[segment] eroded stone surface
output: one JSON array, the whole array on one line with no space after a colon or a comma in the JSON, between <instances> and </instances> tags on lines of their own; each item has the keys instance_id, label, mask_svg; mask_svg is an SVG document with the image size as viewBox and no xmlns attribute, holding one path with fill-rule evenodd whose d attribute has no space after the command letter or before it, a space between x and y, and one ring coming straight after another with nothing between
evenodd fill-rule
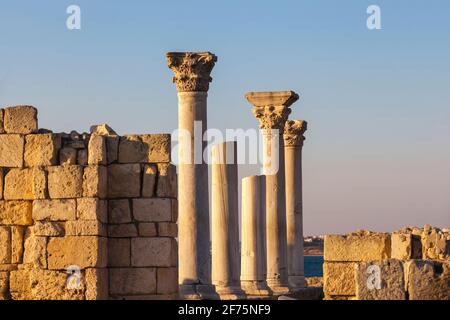
<instances>
[{"instance_id":1,"label":"eroded stone surface","mask_svg":"<svg viewBox=\"0 0 450 320\"><path fill-rule=\"evenodd\" d=\"M58 154L61 147L61 136L56 134L32 134L26 136L25 141L25 153L24 157L25 165L29 167L38 166L49 166L58 164Z\"/></svg>"},{"instance_id":2,"label":"eroded stone surface","mask_svg":"<svg viewBox=\"0 0 450 320\"><path fill-rule=\"evenodd\" d=\"M355 286L355 263L326 262L323 265L323 272L324 276L323 278L324 294L332 296L354 296L356 291Z\"/></svg>"},{"instance_id":3,"label":"eroded stone surface","mask_svg":"<svg viewBox=\"0 0 450 320\"><path fill-rule=\"evenodd\" d=\"M14 107L9 107L4 110L4 129L7 133L28 134L37 132L38 127L37 114L37 109L31 106L16 106Z\"/></svg>"},{"instance_id":4,"label":"eroded stone surface","mask_svg":"<svg viewBox=\"0 0 450 320\"><path fill-rule=\"evenodd\" d=\"M355 233L344 236L338 235L326 235L324 241L324 257L325 261L353 262L364 261L386 260L390 258L391 246L390 234L382 234L376 233L364 232L362 233Z\"/></svg>"},{"instance_id":5,"label":"eroded stone surface","mask_svg":"<svg viewBox=\"0 0 450 320\"><path fill-rule=\"evenodd\" d=\"M24 149L24 139L21 135L15 134L0 134L0 167L23 167Z\"/></svg>"},{"instance_id":6,"label":"eroded stone surface","mask_svg":"<svg viewBox=\"0 0 450 320\"><path fill-rule=\"evenodd\" d=\"M110 198L133 197L140 197L141 173L141 168L140 164L113 164L108 167L108 195Z\"/></svg>"},{"instance_id":7,"label":"eroded stone surface","mask_svg":"<svg viewBox=\"0 0 450 320\"><path fill-rule=\"evenodd\" d=\"M46 197L47 189L47 178L44 170L37 168L33 168L31 169L12 169L6 174L5 179L4 198L7 200L25 200L42 199Z\"/></svg>"},{"instance_id":8,"label":"eroded stone surface","mask_svg":"<svg viewBox=\"0 0 450 320\"><path fill-rule=\"evenodd\" d=\"M75 165L66 165L60 166L48 167L48 186L49 194L50 198L54 199L75 198L81 197L83 192L82 186L83 176L83 171L81 166Z\"/></svg>"},{"instance_id":9,"label":"eroded stone surface","mask_svg":"<svg viewBox=\"0 0 450 320\"><path fill-rule=\"evenodd\" d=\"M405 271L406 285L410 300L450 300L450 262L443 262L419 260L412 260L405 263Z\"/></svg>"},{"instance_id":10,"label":"eroded stone surface","mask_svg":"<svg viewBox=\"0 0 450 320\"><path fill-rule=\"evenodd\" d=\"M63 199L59 200L37 200L33 201L32 212L33 210L33 219L38 220L63 221L72 220L76 220L76 200L72 199Z\"/></svg>"},{"instance_id":11,"label":"eroded stone surface","mask_svg":"<svg viewBox=\"0 0 450 320\"><path fill-rule=\"evenodd\" d=\"M50 238L47 246L48 256L48 269L65 269L71 265L76 265L81 268L94 267L106 267L107 263L107 242L105 238L92 236L67 236L63 238Z\"/></svg>"},{"instance_id":12,"label":"eroded stone surface","mask_svg":"<svg viewBox=\"0 0 450 320\"><path fill-rule=\"evenodd\" d=\"M152 294L156 293L156 270L153 268L117 268L113 269L110 269L110 290L111 294L115 295L116 294L120 295L133 294Z\"/></svg>"},{"instance_id":13,"label":"eroded stone surface","mask_svg":"<svg viewBox=\"0 0 450 320\"><path fill-rule=\"evenodd\" d=\"M405 300L406 296L403 267L403 262L393 259L379 262L363 262L358 264L356 268L356 298L359 300Z\"/></svg>"}]
</instances>

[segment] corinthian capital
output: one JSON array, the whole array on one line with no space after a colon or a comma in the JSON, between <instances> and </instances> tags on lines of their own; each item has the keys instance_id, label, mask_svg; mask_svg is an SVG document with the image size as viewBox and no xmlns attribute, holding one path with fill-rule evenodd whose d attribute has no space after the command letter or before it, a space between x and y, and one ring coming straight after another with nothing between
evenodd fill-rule
<instances>
[{"instance_id":1,"label":"corinthian capital","mask_svg":"<svg viewBox=\"0 0 450 320\"><path fill-rule=\"evenodd\" d=\"M178 92L194 92L198 91L207 92L209 88L209 84L212 80L210 74L218 58L214 54L207 52L168 52L166 56L168 66L174 73L173 81L176 85Z\"/></svg>"},{"instance_id":2,"label":"corinthian capital","mask_svg":"<svg viewBox=\"0 0 450 320\"><path fill-rule=\"evenodd\" d=\"M246 94L247 99L254 107L252 111L259 123L261 129L277 129L283 132L285 124L291 111L289 107L300 97L294 91L283 91L281 92L251 92Z\"/></svg>"},{"instance_id":3,"label":"corinthian capital","mask_svg":"<svg viewBox=\"0 0 450 320\"><path fill-rule=\"evenodd\" d=\"M282 131L286 122L291 111L290 109L283 106L271 106L269 107L253 107L252 111L255 117L259 122L259 127L266 130L275 129Z\"/></svg>"},{"instance_id":4,"label":"corinthian capital","mask_svg":"<svg viewBox=\"0 0 450 320\"><path fill-rule=\"evenodd\" d=\"M303 120L290 120L286 122L284 129L284 140L285 146L302 146L303 144L304 139L305 141L304 133L307 129L307 122Z\"/></svg>"}]
</instances>

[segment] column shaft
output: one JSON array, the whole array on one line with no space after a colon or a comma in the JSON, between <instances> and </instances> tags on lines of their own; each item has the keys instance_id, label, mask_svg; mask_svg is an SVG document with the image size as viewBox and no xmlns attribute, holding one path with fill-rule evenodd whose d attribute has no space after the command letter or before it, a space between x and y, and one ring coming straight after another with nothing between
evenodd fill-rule
<instances>
[{"instance_id":1,"label":"column shaft","mask_svg":"<svg viewBox=\"0 0 450 320\"><path fill-rule=\"evenodd\" d=\"M304 138L303 134L306 130L307 124L304 120L288 120L285 126L284 133L286 196L287 243L288 253L288 273L289 283L292 289L295 290L306 286L304 275L304 259L303 236L303 210L302 187L302 149Z\"/></svg>"},{"instance_id":2,"label":"column shaft","mask_svg":"<svg viewBox=\"0 0 450 320\"><path fill-rule=\"evenodd\" d=\"M304 287L305 283L304 274L303 234L302 195L302 174L301 147L296 146L294 147L285 147L285 151L286 205L287 244L288 252L288 269L289 283L293 288Z\"/></svg>"},{"instance_id":3,"label":"column shaft","mask_svg":"<svg viewBox=\"0 0 450 320\"><path fill-rule=\"evenodd\" d=\"M211 191L212 209L212 281L216 288L217 293L224 299L230 299L237 298L241 292L239 288L240 261L239 250L238 200L238 190L236 142L226 142L212 146L211 152L212 166L212 187Z\"/></svg>"},{"instance_id":4,"label":"column shaft","mask_svg":"<svg viewBox=\"0 0 450 320\"><path fill-rule=\"evenodd\" d=\"M207 92L180 92L178 96L179 100L179 127L180 131L179 144L179 170L178 177L179 225L179 249L179 284L187 284L210 283L209 218L209 204L208 194L204 192L208 177L207 166L203 159L199 159L195 144L198 139L195 135L194 121L201 121L202 125L201 135L206 130ZM204 151L204 141L202 145L200 150Z\"/></svg>"},{"instance_id":5,"label":"column shaft","mask_svg":"<svg viewBox=\"0 0 450 320\"><path fill-rule=\"evenodd\" d=\"M284 190L285 186L284 167L284 152L282 140L282 134L277 130L267 130L263 129L263 140L264 145L263 156L264 165L263 170L266 182L265 202L266 210L266 239L267 261L267 285L276 293L288 293L287 260L287 251L285 197Z\"/></svg>"},{"instance_id":6,"label":"column shaft","mask_svg":"<svg viewBox=\"0 0 450 320\"><path fill-rule=\"evenodd\" d=\"M266 276L266 260L265 225L265 176L252 176L242 179L242 198L241 231L242 235L241 240L241 286L247 295L268 295L267 285L265 280Z\"/></svg>"}]
</instances>

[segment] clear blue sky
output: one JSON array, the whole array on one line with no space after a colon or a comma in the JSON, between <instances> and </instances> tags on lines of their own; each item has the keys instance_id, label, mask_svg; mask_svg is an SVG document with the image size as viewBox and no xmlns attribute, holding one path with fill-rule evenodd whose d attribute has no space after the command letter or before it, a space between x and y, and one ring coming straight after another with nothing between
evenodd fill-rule
<instances>
[{"instance_id":1,"label":"clear blue sky","mask_svg":"<svg viewBox=\"0 0 450 320\"><path fill-rule=\"evenodd\" d=\"M316 234L351 231L360 228L388 231L407 225L431 224L442 227L450 227L450 2L446 0L414 1L317 0L291 1L147 1L53 0L30 1L17 0L0 2L0 105L32 104L39 108L40 126L59 131L88 131L90 124L106 122L120 133L171 132L177 126L177 100L171 72L165 65L165 51L212 51L219 59L212 75L214 79L209 92L209 126L217 128L249 128L257 125L243 96L246 91L290 89L300 93L302 99L294 105L292 117L306 119L309 123L304 153L305 234ZM70 32L66 27L66 7L74 3L81 7L82 30ZM381 6L382 31L369 31L366 27L366 9L371 3ZM240 174L252 173L250 169Z\"/></svg>"}]
</instances>

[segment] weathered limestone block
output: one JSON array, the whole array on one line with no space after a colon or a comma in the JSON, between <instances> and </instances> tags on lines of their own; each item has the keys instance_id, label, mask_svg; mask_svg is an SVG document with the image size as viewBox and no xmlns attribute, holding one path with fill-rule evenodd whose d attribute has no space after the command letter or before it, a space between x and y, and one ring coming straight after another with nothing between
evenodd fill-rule
<instances>
[{"instance_id":1,"label":"weathered limestone block","mask_svg":"<svg viewBox=\"0 0 450 320\"><path fill-rule=\"evenodd\" d=\"M178 292L178 269L176 268L158 268L157 271L157 293L160 294L174 294Z\"/></svg>"},{"instance_id":2,"label":"weathered limestone block","mask_svg":"<svg viewBox=\"0 0 450 320\"><path fill-rule=\"evenodd\" d=\"M147 157L148 151L148 147L142 141L140 135L125 135L120 138L119 147L119 154L118 159L119 163L144 163Z\"/></svg>"},{"instance_id":3,"label":"weathered limestone block","mask_svg":"<svg viewBox=\"0 0 450 320\"><path fill-rule=\"evenodd\" d=\"M58 164L58 153L61 146L61 136L57 134L35 134L27 135L25 139L25 154L24 156L25 166L29 167L38 166L49 166Z\"/></svg>"},{"instance_id":4,"label":"weathered limestone block","mask_svg":"<svg viewBox=\"0 0 450 320\"><path fill-rule=\"evenodd\" d=\"M10 272L9 285L12 299L17 300L32 300L31 293L30 271L26 269L22 269L20 270L14 270Z\"/></svg>"},{"instance_id":5,"label":"weathered limestone block","mask_svg":"<svg viewBox=\"0 0 450 320\"><path fill-rule=\"evenodd\" d=\"M177 222L178 220L178 200L176 199L172 199L171 203L172 207L172 222Z\"/></svg>"},{"instance_id":6,"label":"weathered limestone block","mask_svg":"<svg viewBox=\"0 0 450 320\"><path fill-rule=\"evenodd\" d=\"M4 169L0 167L0 200L3 199L3 185L4 173Z\"/></svg>"},{"instance_id":7,"label":"weathered limestone block","mask_svg":"<svg viewBox=\"0 0 450 320\"><path fill-rule=\"evenodd\" d=\"M128 223L132 221L130 206L129 201L128 199L122 199L120 200L110 200L108 201L109 205L109 223L116 224Z\"/></svg>"},{"instance_id":8,"label":"weathered limestone block","mask_svg":"<svg viewBox=\"0 0 450 320\"><path fill-rule=\"evenodd\" d=\"M177 254L176 241L171 238L133 238L131 241L131 265L137 267L149 267L153 266L164 267L176 266L177 262Z\"/></svg>"},{"instance_id":9,"label":"weathered limestone block","mask_svg":"<svg viewBox=\"0 0 450 320\"><path fill-rule=\"evenodd\" d=\"M450 263L448 262L427 261L421 260L411 260L405 263L405 274L406 288L407 288L410 300L450 300Z\"/></svg>"},{"instance_id":10,"label":"weathered limestone block","mask_svg":"<svg viewBox=\"0 0 450 320\"><path fill-rule=\"evenodd\" d=\"M126 238L113 238L108 240L108 265L111 267L126 267L130 266L131 260L131 246L130 239Z\"/></svg>"},{"instance_id":11,"label":"weathered limestone block","mask_svg":"<svg viewBox=\"0 0 450 320\"><path fill-rule=\"evenodd\" d=\"M19 264L23 262L23 255L24 241L25 227L21 226L12 226L11 229L11 262L15 264Z\"/></svg>"},{"instance_id":12,"label":"weathered limestone block","mask_svg":"<svg viewBox=\"0 0 450 320\"><path fill-rule=\"evenodd\" d=\"M77 155L77 163L78 165L82 165L84 166L88 164L88 153L86 149L79 149Z\"/></svg>"},{"instance_id":13,"label":"weathered limestone block","mask_svg":"<svg viewBox=\"0 0 450 320\"><path fill-rule=\"evenodd\" d=\"M440 230L429 226L425 226L422 234L421 239L423 250L423 259L442 260L446 260L450 261L450 242L445 234Z\"/></svg>"},{"instance_id":14,"label":"weathered limestone block","mask_svg":"<svg viewBox=\"0 0 450 320\"><path fill-rule=\"evenodd\" d=\"M158 166L158 173L157 196L162 197L177 198L177 178L176 167L169 163L159 163Z\"/></svg>"},{"instance_id":15,"label":"weathered limestone block","mask_svg":"<svg viewBox=\"0 0 450 320\"><path fill-rule=\"evenodd\" d=\"M14 134L0 134L0 167L23 167L24 142L24 138L20 135Z\"/></svg>"},{"instance_id":16,"label":"weathered limestone block","mask_svg":"<svg viewBox=\"0 0 450 320\"><path fill-rule=\"evenodd\" d=\"M47 238L45 237L34 236L34 235L28 233L25 235L24 254L23 260L24 264L30 264L34 267L42 269L46 269L48 265L47 260Z\"/></svg>"},{"instance_id":17,"label":"weathered limestone block","mask_svg":"<svg viewBox=\"0 0 450 320\"><path fill-rule=\"evenodd\" d=\"M98 221L93 221L77 220L75 221L67 221L65 224L65 232L66 236L102 236L107 237L107 231L106 226L102 223Z\"/></svg>"},{"instance_id":18,"label":"weathered limestone block","mask_svg":"<svg viewBox=\"0 0 450 320\"><path fill-rule=\"evenodd\" d=\"M85 277L86 287L85 296L86 300L108 300L109 296L109 282L108 269L89 268L85 270Z\"/></svg>"},{"instance_id":19,"label":"weathered limestone block","mask_svg":"<svg viewBox=\"0 0 450 320\"><path fill-rule=\"evenodd\" d=\"M92 134L90 137L88 148L88 164L91 165L107 165L107 148L106 141L105 137L96 134Z\"/></svg>"},{"instance_id":20,"label":"weathered limestone block","mask_svg":"<svg viewBox=\"0 0 450 320\"><path fill-rule=\"evenodd\" d=\"M10 107L5 109L4 116L4 128L7 133L28 134L37 132L38 128L37 109L31 106L16 106L14 107Z\"/></svg>"},{"instance_id":21,"label":"weathered limestone block","mask_svg":"<svg viewBox=\"0 0 450 320\"><path fill-rule=\"evenodd\" d=\"M119 163L155 163L170 162L170 134L147 134L145 135L128 135L121 137L119 145Z\"/></svg>"},{"instance_id":22,"label":"weathered limestone block","mask_svg":"<svg viewBox=\"0 0 450 320\"><path fill-rule=\"evenodd\" d=\"M364 262L360 263L355 267L356 273L356 296L357 300L405 300L406 298L403 264L401 261L392 259L388 260L375 262Z\"/></svg>"},{"instance_id":23,"label":"weathered limestone block","mask_svg":"<svg viewBox=\"0 0 450 320\"><path fill-rule=\"evenodd\" d=\"M107 179L108 178L107 167L103 166L92 165L84 168L83 181L83 197L98 197L103 199L107 197L108 188Z\"/></svg>"},{"instance_id":24,"label":"weathered limestone block","mask_svg":"<svg viewBox=\"0 0 450 320\"><path fill-rule=\"evenodd\" d=\"M107 163L110 164L116 162L118 159L119 147L119 143L120 139L119 136L107 136L106 138L107 152Z\"/></svg>"},{"instance_id":25,"label":"weathered limestone block","mask_svg":"<svg viewBox=\"0 0 450 320\"><path fill-rule=\"evenodd\" d=\"M69 289L67 285L69 274L64 271L54 271L33 269L35 270L20 270L12 273L11 277L12 291L14 291L13 298L18 296L19 299L23 299L23 297L34 300L84 300L85 285L83 280L79 282L79 289Z\"/></svg>"},{"instance_id":26,"label":"weathered limestone block","mask_svg":"<svg viewBox=\"0 0 450 320\"><path fill-rule=\"evenodd\" d=\"M4 109L0 108L0 134L1 134L5 133L4 128Z\"/></svg>"},{"instance_id":27,"label":"weathered limestone block","mask_svg":"<svg viewBox=\"0 0 450 320\"><path fill-rule=\"evenodd\" d=\"M103 223L108 223L108 217L107 200L103 200L96 198L80 198L76 200L77 202L77 219L81 220L92 221L99 221Z\"/></svg>"},{"instance_id":28,"label":"weathered limestone block","mask_svg":"<svg viewBox=\"0 0 450 320\"><path fill-rule=\"evenodd\" d=\"M155 223L139 223L138 227L139 231L139 236L144 237L156 237L158 234Z\"/></svg>"},{"instance_id":29,"label":"weathered limestone block","mask_svg":"<svg viewBox=\"0 0 450 320\"><path fill-rule=\"evenodd\" d=\"M81 166L75 165L66 165L60 166L48 167L48 185L49 195L51 199L77 198L82 196L83 176L83 171Z\"/></svg>"},{"instance_id":30,"label":"weathered limestone block","mask_svg":"<svg viewBox=\"0 0 450 320\"><path fill-rule=\"evenodd\" d=\"M7 298L5 296L5 295L9 290L9 273L7 272L0 272L0 300Z\"/></svg>"},{"instance_id":31,"label":"weathered limestone block","mask_svg":"<svg viewBox=\"0 0 450 320\"><path fill-rule=\"evenodd\" d=\"M149 164L151 165L146 165L144 166L143 179L142 196L145 197L153 197L155 193L156 180L157 176L157 168L155 165Z\"/></svg>"},{"instance_id":32,"label":"weathered limestone block","mask_svg":"<svg viewBox=\"0 0 450 320\"><path fill-rule=\"evenodd\" d=\"M59 161L60 165L76 165L77 163L77 150L74 148L69 147L65 147L61 149L59 153Z\"/></svg>"},{"instance_id":33,"label":"weathered limestone block","mask_svg":"<svg viewBox=\"0 0 450 320\"><path fill-rule=\"evenodd\" d=\"M417 236L410 233L391 233L391 258L401 260L418 259L422 259L422 247L420 237Z\"/></svg>"},{"instance_id":34,"label":"weathered limestone block","mask_svg":"<svg viewBox=\"0 0 450 320\"><path fill-rule=\"evenodd\" d=\"M12 169L5 175L5 183L4 198L7 200L24 200L43 199L46 197L47 179L45 172L39 168L33 168L29 169Z\"/></svg>"},{"instance_id":35,"label":"weathered limestone block","mask_svg":"<svg viewBox=\"0 0 450 320\"><path fill-rule=\"evenodd\" d=\"M90 128L90 132L92 135L111 136L115 136L118 134L107 124L100 124L98 125L92 125Z\"/></svg>"},{"instance_id":36,"label":"weathered limestone block","mask_svg":"<svg viewBox=\"0 0 450 320\"><path fill-rule=\"evenodd\" d=\"M323 268L324 294L331 296L355 296L355 263L349 262L342 263L340 262L326 262L323 264Z\"/></svg>"},{"instance_id":37,"label":"weathered limestone block","mask_svg":"<svg viewBox=\"0 0 450 320\"><path fill-rule=\"evenodd\" d=\"M135 220L142 222L170 222L172 219L172 204L171 199L165 198L153 198L149 199L133 199L133 215Z\"/></svg>"},{"instance_id":38,"label":"weathered limestone block","mask_svg":"<svg viewBox=\"0 0 450 320\"><path fill-rule=\"evenodd\" d=\"M152 294L156 293L156 272L155 268L119 268L115 269L110 269L110 293L114 295L125 295L130 294L134 295L141 294Z\"/></svg>"},{"instance_id":39,"label":"weathered limestone block","mask_svg":"<svg viewBox=\"0 0 450 320\"><path fill-rule=\"evenodd\" d=\"M108 198L117 198L138 197L140 196L141 182L141 168L140 164L113 164L108 167Z\"/></svg>"},{"instance_id":40,"label":"weathered limestone block","mask_svg":"<svg viewBox=\"0 0 450 320\"><path fill-rule=\"evenodd\" d=\"M147 157L146 162L153 163L162 163L167 162L167 163L171 161L171 138L170 134L147 134L142 136L142 141L148 146L149 150Z\"/></svg>"},{"instance_id":41,"label":"weathered limestone block","mask_svg":"<svg viewBox=\"0 0 450 320\"><path fill-rule=\"evenodd\" d=\"M22 225L24 226L33 224L32 217L32 201L0 201L0 224L7 225Z\"/></svg>"},{"instance_id":42,"label":"weathered limestone block","mask_svg":"<svg viewBox=\"0 0 450 320\"><path fill-rule=\"evenodd\" d=\"M115 225L111 224L108 227L108 236L114 238L134 237L138 237L138 233L137 228L135 224L130 223L128 224L119 224Z\"/></svg>"},{"instance_id":43,"label":"weathered limestone block","mask_svg":"<svg viewBox=\"0 0 450 320\"><path fill-rule=\"evenodd\" d=\"M326 235L324 241L324 260L327 261L353 262L364 261L368 261L385 260L390 258L391 245L390 234L372 233L363 232L346 235Z\"/></svg>"},{"instance_id":44,"label":"weathered limestone block","mask_svg":"<svg viewBox=\"0 0 450 320\"><path fill-rule=\"evenodd\" d=\"M61 200L37 200L33 201L32 210L33 219L36 220L64 221L76 219L76 199L63 199Z\"/></svg>"},{"instance_id":45,"label":"weathered limestone block","mask_svg":"<svg viewBox=\"0 0 450 320\"><path fill-rule=\"evenodd\" d=\"M0 226L0 264L7 264L11 263L11 231L9 227Z\"/></svg>"},{"instance_id":46,"label":"weathered limestone block","mask_svg":"<svg viewBox=\"0 0 450 320\"><path fill-rule=\"evenodd\" d=\"M32 234L36 236L43 237L53 237L64 236L65 232L65 231L63 223L58 222L42 221L36 221L34 225L30 228Z\"/></svg>"},{"instance_id":47,"label":"weathered limestone block","mask_svg":"<svg viewBox=\"0 0 450 320\"><path fill-rule=\"evenodd\" d=\"M107 266L107 239L103 237L89 236L67 236L62 238L50 238L47 246L48 258L48 269L64 269L71 265L79 266L82 269L90 267L95 267L102 268Z\"/></svg>"},{"instance_id":48,"label":"weathered limestone block","mask_svg":"<svg viewBox=\"0 0 450 320\"><path fill-rule=\"evenodd\" d=\"M174 238L178 236L178 228L176 223L159 222L158 225L158 235L162 237L174 237Z\"/></svg>"}]
</instances>

